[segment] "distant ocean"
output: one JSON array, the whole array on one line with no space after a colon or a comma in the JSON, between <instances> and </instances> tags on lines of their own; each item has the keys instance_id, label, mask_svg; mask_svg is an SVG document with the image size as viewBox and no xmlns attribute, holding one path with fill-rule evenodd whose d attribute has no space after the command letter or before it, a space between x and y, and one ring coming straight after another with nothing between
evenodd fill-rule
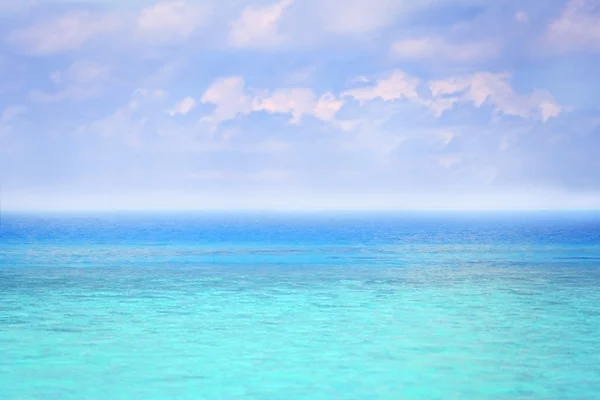
<instances>
[{"instance_id":1,"label":"distant ocean","mask_svg":"<svg viewBox=\"0 0 600 400\"><path fill-rule=\"evenodd\" d=\"M585 212L441 213L312 213L68 214L3 214L0 231L0 400L55 399L74 400L171 399L600 399L600 213Z\"/></svg>"}]
</instances>

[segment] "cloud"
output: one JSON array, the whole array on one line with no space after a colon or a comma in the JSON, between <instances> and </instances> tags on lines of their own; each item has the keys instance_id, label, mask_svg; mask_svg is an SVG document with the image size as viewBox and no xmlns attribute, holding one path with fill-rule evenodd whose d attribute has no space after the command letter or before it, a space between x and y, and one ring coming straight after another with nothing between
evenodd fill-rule
<instances>
[{"instance_id":1,"label":"cloud","mask_svg":"<svg viewBox=\"0 0 600 400\"><path fill-rule=\"evenodd\" d=\"M229 119L233 119L240 115L263 111L270 113L288 114L292 116L290 123L294 124L299 122L303 116L310 115L325 121L331 121L343 105L343 101L337 98L331 93L326 93L318 97L311 88L284 88L275 90L271 92L263 90L253 94L247 92L243 78L235 76L217 80L206 90L201 99L202 103L214 104L216 107L212 115L204 118L204 120L217 124Z\"/></svg>"},{"instance_id":2,"label":"cloud","mask_svg":"<svg viewBox=\"0 0 600 400\"><path fill-rule=\"evenodd\" d=\"M354 83L367 83L371 82L371 79L365 76L360 76L353 78L351 82Z\"/></svg>"},{"instance_id":3,"label":"cloud","mask_svg":"<svg viewBox=\"0 0 600 400\"><path fill-rule=\"evenodd\" d=\"M520 10L515 13L515 17L514 17L516 21L521 23L525 23L529 22L529 16L527 12L523 10Z\"/></svg>"},{"instance_id":4,"label":"cloud","mask_svg":"<svg viewBox=\"0 0 600 400\"><path fill-rule=\"evenodd\" d=\"M0 123L4 124L9 122L13 120L26 113L28 108L22 105L14 105L6 108L3 111L0 118Z\"/></svg>"},{"instance_id":5,"label":"cloud","mask_svg":"<svg viewBox=\"0 0 600 400\"><path fill-rule=\"evenodd\" d=\"M105 138L116 137L121 139L128 145L132 147L139 147L142 143L142 134L149 125L149 119L154 115L159 115L155 112L157 108L161 107L168 95L165 91L158 89L153 89L141 88L135 90L126 104L104 118L83 126L78 129L78 133L85 133L90 132Z\"/></svg>"},{"instance_id":6,"label":"cloud","mask_svg":"<svg viewBox=\"0 0 600 400\"><path fill-rule=\"evenodd\" d=\"M202 99L203 103L211 103L217 105L214 113L205 119L217 123L234 118L238 115L259 111L292 115L290 123L298 123L304 115L310 115L325 121L330 121L332 125L345 131L352 130L357 126L359 120L345 121L334 120L344 105L344 98L353 98L362 104L379 99L388 102L405 100L428 107L437 118L460 103L471 103L476 107L491 106L496 113L524 118L535 118L544 122L559 115L569 109L557 103L548 91L538 90L526 95L516 93L510 82L512 76L507 73L497 73L481 72L466 76L452 77L445 79L426 82L431 95L419 94L420 80L396 69L383 78L365 86L343 91L338 99L333 93L326 93L318 98L312 90L307 88L287 88L254 95L247 93L242 77L232 77L217 81L207 90ZM369 81L365 77L361 82Z\"/></svg>"},{"instance_id":7,"label":"cloud","mask_svg":"<svg viewBox=\"0 0 600 400\"><path fill-rule=\"evenodd\" d=\"M500 73L480 72L467 76L453 77L427 82L431 96L419 94L418 89L421 82L418 78L413 77L400 70L396 69L387 76L367 86L342 92L342 97L351 97L357 100L362 104L378 99L388 102L407 100L424 106L430 109L436 117L440 117L444 112L451 109L458 103L471 103L476 107L480 108L486 105L491 105L497 113L525 118L535 117L544 121L557 116L568 109L557 103L548 91L537 90L528 95L521 95L516 93L510 82L511 75L507 73Z\"/></svg>"},{"instance_id":8,"label":"cloud","mask_svg":"<svg viewBox=\"0 0 600 400\"><path fill-rule=\"evenodd\" d=\"M554 50L566 51L587 50L600 51L600 14L597 0L570 0L563 11L559 18L551 22L547 29L545 38L549 47Z\"/></svg>"},{"instance_id":9,"label":"cloud","mask_svg":"<svg viewBox=\"0 0 600 400\"><path fill-rule=\"evenodd\" d=\"M391 47L391 54L397 58L409 60L444 60L456 62L470 62L494 58L498 56L501 48L498 43L489 41L482 41L463 43L459 44L451 43L442 38L430 37L423 37L425 38L403 39L394 42Z\"/></svg>"},{"instance_id":10,"label":"cloud","mask_svg":"<svg viewBox=\"0 0 600 400\"><path fill-rule=\"evenodd\" d=\"M557 117L564 111L569 111L571 108L560 106L559 104L555 103L551 96L548 92L543 92L542 98L543 96L544 98L539 104L539 109L542 119L544 122L551 118Z\"/></svg>"},{"instance_id":11,"label":"cloud","mask_svg":"<svg viewBox=\"0 0 600 400\"><path fill-rule=\"evenodd\" d=\"M14 127L14 123L19 120L22 115L26 114L28 110L26 106L20 105L12 105L5 108L0 115L0 137L7 136L12 133Z\"/></svg>"},{"instance_id":12,"label":"cloud","mask_svg":"<svg viewBox=\"0 0 600 400\"><path fill-rule=\"evenodd\" d=\"M454 132L449 130L439 130L433 132L436 142L440 143L443 147L444 147L450 144L457 136L458 135Z\"/></svg>"},{"instance_id":13,"label":"cloud","mask_svg":"<svg viewBox=\"0 0 600 400\"><path fill-rule=\"evenodd\" d=\"M84 84L84 83L97 82L106 79L109 73L109 69L106 65L101 65L92 61L86 60L73 62L65 71L58 71L52 74L51 78L55 84L67 83Z\"/></svg>"},{"instance_id":14,"label":"cloud","mask_svg":"<svg viewBox=\"0 0 600 400\"><path fill-rule=\"evenodd\" d=\"M193 98L188 96L176 104L175 104L173 108L168 111L168 114L172 116L179 115L185 115L189 113L193 109L196 107L196 102Z\"/></svg>"},{"instance_id":15,"label":"cloud","mask_svg":"<svg viewBox=\"0 0 600 400\"><path fill-rule=\"evenodd\" d=\"M253 111L266 111L271 113L292 114L291 123L298 123L303 115L312 113L315 108L316 97L314 93L311 89L303 88L291 88L289 89L280 89L262 98L258 97L255 98L255 103L253 107Z\"/></svg>"},{"instance_id":16,"label":"cloud","mask_svg":"<svg viewBox=\"0 0 600 400\"><path fill-rule=\"evenodd\" d=\"M400 70L396 69L389 74L388 77L377 81L375 85L371 85L360 88L353 89L343 92L341 96L351 97L362 103L373 100L378 98L385 101L390 101L404 98L409 99L414 99L418 98L417 90L420 80L416 78L409 76Z\"/></svg>"},{"instance_id":17,"label":"cloud","mask_svg":"<svg viewBox=\"0 0 600 400\"><path fill-rule=\"evenodd\" d=\"M98 96L103 93L105 83L111 70L106 66L87 60L73 62L65 71L57 71L51 74L50 78L57 88L55 92L47 92L35 90L31 93L31 99L36 102L44 103L57 102L67 100L83 100Z\"/></svg>"},{"instance_id":18,"label":"cloud","mask_svg":"<svg viewBox=\"0 0 600 400\"><path fill-rule=\"evenodd\" d=\"M347 0L343 2L336 0L320 0L315 6L323 28L327 32L344 35L361 35L374 32L389 25L404 11L408 11L418 7L416 2L401 0Z\"/></svg>"},{"instance_id":19,"label":"cloud","mask_svg":"<svg viewBox=\"0 0 600 400\"><path fill-rule=\"evenodd\" d=\"M342 100L336 98L332 93L329 92L324 94L319 98L313 111L314 116L322 120L328 121L329 120L333 120L338 111L343 107L344 103Z\"/></svg>"},{"instance_id":20,"label":"cloud","mask_svg":"<svg viewBox=\"0 0 600 400\"><path fill-rule=\"evenodd\" d=\"M164 44L187 39L199 26L205 22L209 14L208 7L183 0L176 0L157 3L152 6L144 8L137 14L115 13L88 11L69 11L61 15L47 19L18 30L10 34L8 39L10 43L28 53L44 55L77 50L83 47L88 42L110 34L121 33L121 39L129 40L127 29L128 25L132 26L137 39L153 44Z\"/></svg>"},{"instance_id":21,"label":"cloud","mask_svg":"<svg viewBox=\"0 0 600 400\"><path fill-rule=\"evenodd\" d=\"M299 122L304 115L311 115L317 118L325 121L332 120L337 112L341 109L343 102L335 98L334 94L326 93L318 98L311 89L303 88L292 88L288 89L279 89L268 95L263 97L256 97L255 100L253 111L265 111L272 113L291 114L292 116L290 123L294 124Z\"/></svg>"},{"instance_id":22,"label":"cloud","mask_svg":"<svg viewBox=\"0 0 600 400\"><path fill-rule=\"evenodd\" d=\"M282 1L266 6L261 7L257 6L249 6L244 9L238 19L232 22L230 26L229 39L229 44L234 47L258 48L261 47L273 47L282 44L285 38L278 32L278 26L284 12L293 2L293 0L282 0Z\"/></svg>"},{"instance_id":23,"label":"cloud","mask_svg":"<svg viewBox=\"0 0 600 400\"><path fill-rule=\"evenodd\" d=\"M138 18L136 27L138 38L157 44L165 43L184 40L191 36L196 29L205 22L209 14L208 8L204 6L183 0L161 2L153 6L142 9Z\"/></svg>"},{"instance_id":24,"label":"cloud","mask_svg":"<svg viewBox=\"0 0 600 400\"><path fill-rule=\"evenodd\" d=\"M464 90L469 86L468 82L466 78L459 78L453 77L448 79L433 81L429 83L429 87L431 92L434 97L438 97L453 93L459 92Z\"/></svg>"},{"instance_id":25,"label":"cloud","mask_svg":"<svg viewBox=\"0 0 600 400\"><path fill-rule=\"evenodd\" d=\"M248 114L252 109L252 100L245 92L245 83L242 77L236 76L218 79L206 90L201 99L202 103L214 104L216 107L211 116L203 119L217 124L223 121L236 118L238 114Z\"/></svg>"},{"instance_id":26,"label":"cloud","mask_svg":"<svg viewBox=\"0 0 600 400\"><path fill-rule=\"evenodd\" d=\"M446 111L452 109L456 103L460 102L460 98L456 97L439 97L437 98L423 98L419 99L419 102L429 108L437 118L441 117Z\"/></svg>"},{"instance_id":27,"label":"cloud","mask_svg":"<svg viewBox=\"0 0 600 400\"><path fill-rule=\"evenodd\" d=\"M87 42L105 34L114 32L121 27L121 19L117 16L112 14L94 13L87 11L70 11L60 16L52 18L37 24L33 24L25 28L16 31L9 35L9 42L28 53L43 55L68 51L79 49Z\"/></svg>"},{"instance_id":28,"label":"cloud","mask_svg":"<svg viewBox=\"0 0 600 400\"><path fill-rule=\"evenodd\" d=\"M22 0L18 1L0 1L0 15L8 15L20 12L28 9L38 2L35 0Z\"/></svg>"},{"instance_id":29,"label":"cloud","mask_svg":"<svg viewBox=\"0 0 600 400\"><path fill-rule=\"evenodd\" d=\"M518 95L510 83L511 75L507 73L498 73L480 72L469 76L433 81L428 84L433 97L428 103L431 108L441 107L447 109L452 108L456 103L469 102L479 108L485 105L491 105L498 113L526 118L535 117L539 118L544 122L566 110L566 108L557 104L549 92L538 90L529 95Z\"/></svg>"},{"instance_id":30,"label":"cloud","mask_svg":"<svg viewBox=\"0 0 600 400\"><path fill-rule=\"evenodd\" d=\"M286 85L294 85L307 84L312 82L318 70L317 66L308 66L302 68L294 69L286 73L285 74L282 80Z\"/></svg>"},{"instance_id":31,"label":"cloud","mask_svg":"<svg viewBox=\"0 0 600 400\"><path fill-rule=\"evenodd\" d=\"M447 154L449 155L445 155L436 157L436 162L441 166L448 169L459 165L463 163L463 158L461 155L457 154Z\"/></svg>"},{"instance_id":32,"label":"cloud","mask_svg":"<svg viewBox=\"0 0 600 400\"><path fill-rule=\"evenodd\" d=\"M141 86L150 87L163 87L167 86L173 82L177 77L182 75L182 72L186 66L184 62L178 61L168 61L153 72L146 78L144 80L145 84Z\"/></svg>"}]
</instances>

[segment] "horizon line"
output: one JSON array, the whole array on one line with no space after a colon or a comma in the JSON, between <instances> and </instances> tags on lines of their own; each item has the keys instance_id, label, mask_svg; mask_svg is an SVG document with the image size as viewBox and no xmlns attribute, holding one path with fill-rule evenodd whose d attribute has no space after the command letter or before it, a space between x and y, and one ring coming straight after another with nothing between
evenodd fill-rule
<instances>
[{"instance_id":1,"label":"horizon line","mask_svg":"<svg viewBox=\"0 0 600 400\"><path fill-rule=\"evenodd\" d=\"M0 210L1 213L22 214L45 214L49 213L66 214L95 213L208 213L269 212L275 213L330 212L404 212L600 212L600 208L566 208L568 207L542 208L523 207L515 208L454 208L452 207L446 208L333 208L325 207L321 208L313 208L181 208L177 209L161 208L116 208L112 209L104 208L74 209L6 209Z\"/></svg>"}]
</instances>

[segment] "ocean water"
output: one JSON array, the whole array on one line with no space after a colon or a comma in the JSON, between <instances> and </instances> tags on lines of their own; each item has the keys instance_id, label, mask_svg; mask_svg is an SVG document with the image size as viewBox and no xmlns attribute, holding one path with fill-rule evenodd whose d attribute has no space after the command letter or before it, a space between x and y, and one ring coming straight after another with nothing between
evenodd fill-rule
<instances>
[{"instance_id":1,"label":"ocean water","mask_svg":"<svg viewBox=\"0 0 600 400\"><path fill-rule=\"evenodd\" d=\"M600 213L539 213L317 213L139 214L3 214L0 232L0 400L56 399L600 399Z\"/></svg>"}]
</instances>

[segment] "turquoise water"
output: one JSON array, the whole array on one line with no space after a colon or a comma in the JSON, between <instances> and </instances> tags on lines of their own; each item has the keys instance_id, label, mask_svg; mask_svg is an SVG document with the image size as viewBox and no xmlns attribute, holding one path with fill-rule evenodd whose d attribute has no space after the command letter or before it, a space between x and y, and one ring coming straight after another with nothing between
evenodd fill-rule
<instances>
[{"instance_id":1,"label":"turquoise water","mask_svg":"<svg viewBox=\"0 0 600 400\"><path fill-rule=\"evenodd\" d=\"M313 214L65 215L3 215L0 237L0 399L534 399L600 399L600 213L548 214Z\"/></svg>"}]
</instances>

